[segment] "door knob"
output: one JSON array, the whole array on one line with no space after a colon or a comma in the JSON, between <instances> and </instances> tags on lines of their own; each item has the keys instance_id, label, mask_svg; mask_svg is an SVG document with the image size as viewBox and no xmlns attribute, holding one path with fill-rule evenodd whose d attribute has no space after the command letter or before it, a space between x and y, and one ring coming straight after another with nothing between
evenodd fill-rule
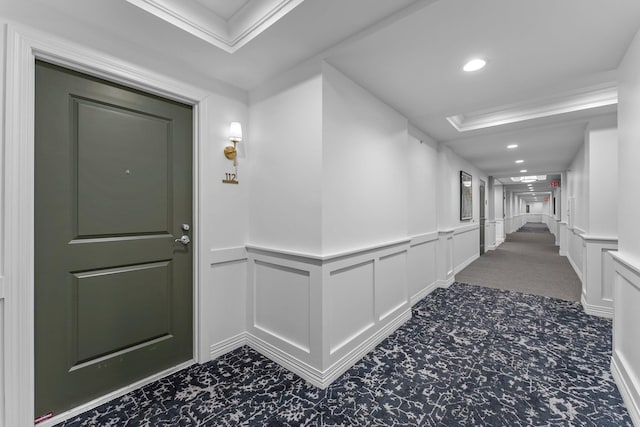
<instances>
[{"instance_id":1,"label":"door knob","mask_svg":"<svg viewBox=\"0 0 640 427\"><path fill-rule=\"evenodd\" d=\"M176 244L177 243L180 243L186 246L186 245L190 243L190 239L189 236L185 235L184 235L179 238L175 239Z\"/></svg>"}]
</instances>

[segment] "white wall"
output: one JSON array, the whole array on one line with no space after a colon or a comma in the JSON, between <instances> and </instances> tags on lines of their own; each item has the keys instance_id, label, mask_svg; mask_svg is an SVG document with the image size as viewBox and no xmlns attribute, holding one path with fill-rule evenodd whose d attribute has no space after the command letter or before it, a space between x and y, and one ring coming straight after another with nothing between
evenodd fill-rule
<instances>
[{"instance_id":1,"label":"white wall","mask_svg":"<svg viewBox=\"0 0 640 427\"><path fill-rule=\"evenodd\" d=\"M618 237L618 217L617 213L618 193L618 132L616 128L606 128L590 130L589 135L589 164L588 168L591 179L589 181L589 190L588 207L589 216L588 233L594 235Z\"/></svg>"},{"instance_id":2,"label":"white wall","mask_svg":"<svg viewBox=\"0 0 640 427\"><path fill-rule=\"evenodd\" d=\"M616 272L614 286L613 359L612 365L615 378L635 425L640 427L640 343L637 326L640 322L640 227L638 223L638 213L640 209L640 200L637 196L640 183L640 174L638 174L638 159L640 159L640 122L638 118L640 114L640 33L637 33L620 66L619 75L619 90L618 123L619 139L618 210L619 250L615 268Z\"/></svg>"},{"instance_id":3,"label":"white wall","mask_svg":"<svg viewBox=\"0 0 640 427\"><path fill-rule=\"evenodd\" d=\"M585 232L588 227L588 214L587 210L588 204L586 200L586 182L588 175L586 160L586 156L585 145L583 144L577 153L571 164L568 172L567 172L569 208L569 228L577 228Z\"/></svg>"},{"instance_id":4,"label":"white wall","mask_svg":"<svg viewBox=\"0 0 640 427\"><path fill-rule=\"evenodd\" d=\"M322 143L322 77L319 68L310 69L306 75L295 77L293 84L283 89L256 96L252 93L250 113L251 139L246 145L252 164L250 189L251 193L249 205L249 240L253 245L318 254L322 252Z\"/></svg>"},{"instance_id":5,"label":"white wall","mask_svg":"<svg viewBox=\"0 0 640 427\"><path fill-rule=\"evenodd\" d=\"M392 241L404 238L408 236L409 205L408 194L410 186L409 176L410 166L407 119L383 103L328 64L323 64L322 101L322 253L333 253ZM423 195L416 200L417 208L425 211ZM416 151L415 140L411 150Z\"/></svg>"}]
</instances>

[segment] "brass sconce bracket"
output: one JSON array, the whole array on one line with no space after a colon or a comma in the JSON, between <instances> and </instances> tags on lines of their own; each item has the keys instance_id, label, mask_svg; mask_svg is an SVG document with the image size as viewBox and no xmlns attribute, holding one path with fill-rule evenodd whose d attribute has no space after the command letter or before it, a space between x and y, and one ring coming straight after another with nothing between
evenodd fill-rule
<instances>
[{"instance_id":1,"label":"brass sconce bracket","mask_svg":"<svg viewBox=\"0 0 640 427\"><path fill-rule=\"evenodd\" d=\"M234 164L234 166L237 166L237 151L236 146L237 142L236 141L232 141L234 145L232 146L228 146L224 148L224 154L227 159L232 160L233 160Z\"/></svg>"}]
</instances>

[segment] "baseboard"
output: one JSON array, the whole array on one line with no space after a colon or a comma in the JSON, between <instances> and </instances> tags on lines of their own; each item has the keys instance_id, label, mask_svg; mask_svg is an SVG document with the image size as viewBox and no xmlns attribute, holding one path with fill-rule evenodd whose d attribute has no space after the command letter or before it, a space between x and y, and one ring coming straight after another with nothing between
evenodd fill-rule
<instances>
[{"instance_id":1,"label":"baseboard","mask_svg":"<svg viewBox=\"0 0 640 427\"><path fill-rule=\"evenodd\" d=\"M248 345L252 348L266 357L299 376L318 388L324 389L329 386L332 382L349 369L366 354L372 350L381 342L399 327L411 318L411 307L406 307L408 308L367 339L360 345L349 352L324 371L317 369L277 348L263 340L249 333L248 336Z\"/></svg>"},{"instance_id":2,"label":"baseboard","mask_svg":"<svg viewBox=\"0 0 640 427\"><path fill-rule=\"evenodd\" d=\"M580 271L575 263L571 257L572 256L567 256L567 258L570 264L574 270L579 279L582 284L583 282L583 276L581 271Z\"/></svg>"},{"instance_id":3,"label":"baseboard","mask_svg":"<svg viewBox=\"0 0 640 427\"><path fill-rule=\"evenodd\" d=\"M456 267L455 267L454 271L454 275L460 272L461 271L477 259L479 258L479 254L475 254L469 258Z\"/></svg>"},{"instance_id":4,"label":"baseboard","mask_svg":"<svg viewBox=\"0 0 640 427\"><path fill-rule=\"evenodd\" d=\"M560 256L564 256L567 257L567 251L561 250L559 250L559 254Z\"/></svg>"},{"instance_id":5,"label":"baseboard","mask_svg":"<svg viewBox=\"0 0 640 427\"><path fill-rule=\"evenodd\" d=\"M581 304L583 307L584 312L590 315L606 318L613 319L613 308L605 306L600 306L587 303L586 299L584 294L582 294L581 299Z\"/></svg>"},{"instance_id":6,"label":"baseboard","mask_svg":"<svg viewBox=\"0 0 640 427\"><path fill-rule=\"evenodd\" d=\"M419 302L420 301L438 287L439 281L434 281L434 282L426 286L410 298L410 305L412 306Z\"/></svg>"},{"instance_id":7,"label":"baseboard","mask_svg":"<svg viewBox=\"0 0 640 427\"><path fill-rule=\"evenodd\" d=\"M498 238L500 239L496 239L496 247L500 246L505 240L502 238Z\"/></svg>"},{"instance_id":8,"label":"baseboard","mask_svg":"<svg viewBox=\"0 0 640 427\"><path fill-rule=\"evenodd\" d=\"M611 372L615 382L626 406L633 424L636 427L640 427L640 385L634 382L632 378L629 374L629 370L626 368L625 364L614 350L611 361Z\"/></svg>"},{"instance_id":9,"label":"baseboard","mask_svg":"<svg viewBox=\"0 0 640 427\"><path fill-rule=\"evenodd\" d=\"M488 251L492 251L496 249L497 248L497 244L495 245L488 245L487 249Z\"/></svg>"},{"instance_id":10,"label":"baseboard","mask_svg":"<svg viewBox=\"0 0 640 427\"><path fill-rule=\"evenodd\" d=\"M294 357L251 333L247 333L247 345L259 353L314 385L314 386L321 387L323 376L321 371L306 363Z\"/></svg>"},{"instance_id":11,"label":"baseboard","mask_svg":"<svg viewBox=\"0 0 640 427\"><path fill-rule=\"evenodd\" d=\"M47 420L37 424L38 427L51 427L97 407L114 399L121 397L130 392L138 389L146 385L175 373L194 364L194 360L190 360L181 364L150 376L134 383L112 392L72 409L55 416Z\"/></svg>"},{"instance_id":12,"label":"baseboard","mask_svg":"<svg viewBox=\"0 0 640 427\"><path fill-rule=\"evenodd\" d=\"M237 335L226 339L210 346L210 360L213 360L244 345L246 345L248 341L247 335L246 331L241 333Z\"/></svg>"},{"instance_id":13,"label":"baseboard","mask_svg":"<svg viewBox=\"0 0 640 427\"><path fill-rule=\"evenodd\" d=\"M455 276L453 276L447 279L441 280L436 281L436 285L438 288L442 288L446 289L450 287L454 282L455 284Z\"/></svg>"}]
</instances>

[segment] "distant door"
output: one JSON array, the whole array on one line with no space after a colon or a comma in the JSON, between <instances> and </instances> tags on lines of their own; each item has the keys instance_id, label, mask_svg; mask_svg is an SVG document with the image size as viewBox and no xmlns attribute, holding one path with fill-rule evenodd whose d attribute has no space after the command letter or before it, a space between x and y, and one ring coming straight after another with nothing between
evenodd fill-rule
<instances>
[{"instance_id":1,"label":"distant door","mask_svg":"<svg viewBox=\"0 0 640 427\"><path fill-rule=\"evenodd\" d=\"M192 222L192 111L191 107L38 61L36 65L35 143L35 417L62 412L153 374L192 359L192 252L189 245L174 240L190 233L181 226Z\"/></svg>"},{"instance_id":2,"label":"distant door","mask_svg":"<svg viewBox=\"0 0 640 427\"><path fill-rule=\"evenodd\" d=\"M485 181L480 180L479 192L480 192L479 196L480 206L480 255L484 254L485 250L485 224L486 220L485 213L486 206L485 193Z\"/></svg>"}]
</instances>

